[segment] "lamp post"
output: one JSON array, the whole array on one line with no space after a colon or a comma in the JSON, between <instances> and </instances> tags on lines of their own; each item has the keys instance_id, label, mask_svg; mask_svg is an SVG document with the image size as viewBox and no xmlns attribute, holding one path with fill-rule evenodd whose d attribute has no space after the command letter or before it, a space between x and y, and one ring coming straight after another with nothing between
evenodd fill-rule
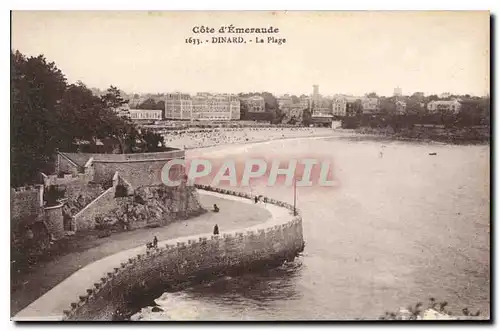
<instances>
[{"instance_id":1,"label":"lamp post","mask_svg":"<svg viewBox=\"0 0 500 331\"><path fill-rule=\"evenodd\" d=\"M294 215L295 216L297 215L296 210L296 180L297 182L295 175L294 178L294 183L293 181L294 187L294 205L293 209Z\"/></svg>"}]
</instances>

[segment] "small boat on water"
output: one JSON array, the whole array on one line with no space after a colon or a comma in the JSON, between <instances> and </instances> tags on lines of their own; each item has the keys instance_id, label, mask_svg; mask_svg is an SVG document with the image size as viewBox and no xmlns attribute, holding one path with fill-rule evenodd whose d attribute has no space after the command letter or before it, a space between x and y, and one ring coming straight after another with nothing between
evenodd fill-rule
<instances>
[{"instance_id":1,"label":"small boat on water","mask_svg":"<svg viewBox=\"0 0 500 331\"><path fill-rule=\"evenodd\" d=\"M429 153L429 155L433 155L433 156L438 154L435 152L432 153Z\"/></svg>"}]
</instances>

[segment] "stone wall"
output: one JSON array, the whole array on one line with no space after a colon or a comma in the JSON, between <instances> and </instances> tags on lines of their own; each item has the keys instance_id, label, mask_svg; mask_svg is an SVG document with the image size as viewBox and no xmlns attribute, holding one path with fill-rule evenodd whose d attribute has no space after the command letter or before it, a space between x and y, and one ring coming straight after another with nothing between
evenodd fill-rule
<instances>
[{"instance_id":1,"label":"stone wall","mask_svg":"<svg viewBox=\"0 0 500 331\"><path fill-rule=\"evenodd\" d=\"M64 174L61 178L57 175L53 174L54 175L48 175L41 173L43 182L45 186L56 185L73 185L76 183L85 184L91 181L94 177L89 174L85 173L69 174Z\"/></svg>"},{"instance_id":2,"label":"stone wall","mask_svg":"<svg viewBox=\"0 0 500 331\"><path fill-rule=\"evenodd\" d=\"M65 197L67 200L67 204L70 210L72 215L76 215L78 213L89 204L101 195L106 191L102 184L83 182L76 181L67 184L59 185L60 187L64 188L65 192Z\"/></svg>"},{"instance_id":3,"label":"stone wall","mask_svg":"<svg viewBox=\"0 0 500 331\"><path fill-rule=\"evenodd\" d=\"M87 205L79 212L74 216L75 221L76 225L76 230L81 231L79 230L93 229L95 226L95 221L96 217L104 215L108 213L112 210L119 207L119 206L115 197L115 187L111 187L108 189L94 200Z\"/></svg>"},{"instance_id":4,"label":"stone wall","mask_svg":"<svg viewBox=\"0 0 500 331\"><path fill-rule=\"evenodd\" d=\"M45 224L50 235L53 240L58 240L64 237L65 233L64 231L63 208L63 203L55 206L47 207L45 209Z\"/></svg>"},{"instance_id":5,"label":"stone wall","mask_svg":"<svg viewBox=\"0 0 500 331\"><path fill-rule=\"evenodd\" d=\"M35 185L37 186L20 187L11 190L11 232L23 235L24 231L24 227L28 227L37 222L43 222L50 234L53 240L58 240L64 236L64 232L63 211L62 213L63 203L53 206L44 208L43 199L43 195L44 189L43 185Z\"/></svg>"},{"instance_id":6,"label":"stone wall","mask_svg":"<svg viewBox=\"0 0 500 331\"><path fill-rule=\"evenodd\" d=\"M21 225L27 225L37 220L43 220L43 185L36 185L38 186L20 187L11 190L11 227L14 231L16 229Z\"/></svg>"},{"instance_id":7,"label":"stone wall","mask_svg":"<svg viewBox=\"0 0 500 331\"><path fill-rule=\"evenodd\" d=\"M150 153L118 154L102 154L80 153L64 153L68 158L78 160L79 163L87 163L85 168L89 168L88 172L92 174L93 180L98 183L104 183L112 178L115 172L117 172L134 187L146 185L154 185L162 183L161 178L161 171L166 162L172 159L177 158L185 159L185 152L181 150L171 150L173 151ZM91 163L86 161L91 159Z\"/></svg>"},{"instance_id":8,"label":"stone wall","mask_svg":"<svg viewBox=\"0 0 500 331\"><path fill-rule=\"evenodd\" d=\"M157 160L119 162L111 161L93 161L95 171L94 180L99 183L103 183L110 179L116 171L134 187L146 185L156 185L162 183L161 176L161 172L164 166L169 159L161 159Z\"/></svg>"},{"instance_id":9,"label":"stone wall","mask_svg":"<svg viewBox=\"0 0 500 331\"><path fill-rule=\"evenodd\" d=\"M300 215L292 216L293 206L273 199L264 198L269 203L283 207L290 211L290 218L280 224L266 223L250 229L209 237L203 236L196 239L179 240L176 245L167 245L135 256L112 269L100 279L96 279L93 287L88 289L64 311L64 320L112 320L115 313L126 309L127 302L131 297L165 285L181 282L208 274L218 274L241 268L250 269L256 265L278 265L285 260L291 260L304 249L304 244L302 230L302 219ZM254 199L252 195L204 186L197 186L200 188L250 199Z\"/></svg>"}]
</instances>

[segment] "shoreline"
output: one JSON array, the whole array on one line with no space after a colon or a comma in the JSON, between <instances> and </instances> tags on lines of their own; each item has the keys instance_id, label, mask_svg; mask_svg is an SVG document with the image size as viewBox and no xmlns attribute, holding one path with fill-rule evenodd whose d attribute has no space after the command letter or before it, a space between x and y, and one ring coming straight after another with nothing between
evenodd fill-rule
<instances>
[{"instance_id":1,"label":"shoreline","mask_svg":"<svg viewBox=\"0 0 500 331\"><path fill-rule=\"evenodd\" d=\"M382 130L358 128L353 130L355 135L372 137L375 138L382 137L390 140L399 141L415 142L434 143L446 145L455 145L459 146L468 145L490 145L491 137L482 136L482 137L476 139L468 138L464 136L456 135L458 136L451 136L447 134L429 133L425 136L425 132L421 133L425 137L414 136L409 134L385 132Z\"/></svg>"},{"instance_id":2,"label":"shoreline","mask_svg":"<svg viewBox=\"0 0 500 331\"><path fill-rule=\"evenodd\" d=\"M330 135L325 135L323 136L300 137L288 137L273 139L269 139L254 141L248 141L231 143L223 144L216 144L199 147L189 148L184 149L187 151L197 151L217 147L224 148L236 145L240 146L245 145L254 145L263 144L275 141L299 140L304 139L316 139L335 138L340 136Z\"/></svg>"},{"instance_id":3,"label":"shoreline","mask_svg":"<svg viewBox=\"0 0 500 331\"><path fill-rule=\"evenodd\" d=\"M166 146L190 150L201 148L205 148L217 146L223 146L240 145L249 143L264 142L277 140L318 137L328 137L339 133L330 128L312 128L299 127L295 128L248 128L240 130L229 128L217 128L212 130L194 131L187 131L177 134L163 134L164 140Z\"/></svg>"},{"instance_id":4,"label":"shoreline","mask_svg":"<svg viewBox=\"0 0 500 331\"><path fill-rule=\"evenodd\" d=\"M130 258L146 252L146 248L142 245L130 249L124 250L88 264L81 269L72 274L50 290L13 316L12 315L11 320L18 321L48 321L61 320L64 316L63 310L70 308L72 302L85 292L85 288L93 288L93 282L103 275L112 268L126 262ZM290 214L288 209L268 203L266 204L260 203L255 206L265 209L270 213L269 217L254 225L239 227L235 229L221 232L225 235L235 235L239 233L264 229L268 227L283 224L289 221ZM172 238L160 241L158 245L162 247L169 245L175 246L182 242L187 242L190 240L198 241L199 237L211 237L212 233L208 232ZM200 194L210 196L221 199L236 201L246 204L254 205L253 201L245 198L210 191L200 190ZM79 284L78 288L73 284Z\"/></svg>"},{"instance_id":5,"label":"shoreline","mask_svg":"<svg viewBox=\"0 0 500 331\"><path fill-rule=\"evenodd\" d=\"M437 139L398 136L394 134L388 134L372 132L363 133L350 129L311 128L301 128L304 130L311 130L312 134L308 135L301 132L284 137L277 137L271 136L260 139L252 139L241 141L231 141L220 143L210 141L206 145L198 146L190 146L186 145L182 146L182 138L173 140L175 147L183 148L187 152L201 152L207 149L213 148L222 149L234 146L257 145L277 141L319 139L325 139L334 138L358 141L364 140L371 141L383 141L416 143L433 145L464 146L470 145L481 146L490 146L490 140L472 141L445 141ZM266 128L264 129L256 128L255 131L259 131L264 134L271 131L275 133L283 131L283 128ZM214 132L206 132L205 136L213 135L212 140L221 132L216 131ZM225 132L229 137L234 132L243 132L231 130Z\"/></svg>"},{"instance_id":6,"label":"shoreline","mask_svg":"<svg viewBox=\"0 0 500 331\"><path fill-rule=\"evenodd\" d=\"M194 151L199 151L201 152L211 148L219 148L224 150L232 146L254 145L270 143L274 141L294 140L309 139L326 139L331 138L348 139L365 138L368 140L377 139L381 140L400 141L421 142L421 143L441 145L456 145L437 141L424 141L420 139L394 139L394 137L388 137L383 135L371 134L363 134L356 132L348 132L338 131L332 130L331 134L327 135L308 136L286 137L279 138L273 139L272 138L255 141L244 141L232 143L220 144L207 145L207 146L191 148L186 149L187 152ZM490 144L483 144L488 146Z\"/></svg>"},{"instance_id":7,"label":"shoreline","mask_svg":"<svg viewBox=\"0 0 500 331\"><path fill-rule=\"evenodd\" d=\"M187 149L188 152L195 151L193 152L200 151L200 152L211 148L217 148L226 149L229 147L237 145L239 146L246 145L253 145L264 144L279 140L289 140L312 139L320 139L329 138L338 136L333 133L326 135L325 134L313 136L304 136L304 135L296 137L280 137L279 139L275 139L269 138L256 141L243 141L235 143L217 144L209 145L201 147L198 147ZM66 279L73 274L69 274L69 276L65 278L61 281L52 286L48 285L41 285L45 288L49 287L51 289L41 291L41 295L37 296L33 301L29 301L27 305L20 304L20 306L25 306L21 309L17 309L11 306L11 312L14 316L22 311L51 291ZM29 274L25 276L29 281L32 277L36 277L36 273L47 267L45 266L34 270L33 274ZM84 254L96 248L97 247L91 247L77 254ZM74 253L71 252L60 257L61 258L66 257ZM113 255L105 255L101 260ZM55 261L49 261L45 263L49 265ZM134 236L142 231L133 231L135 232ZM85 264L82 269L89 265L89 264ZM90 264L97 262L95 261L91 261ZM73 273L79 272L80 268ZM136 246L139 248L142 246ZM26 291L20 290L24 292Z\"/></svg>"}]
</instances>

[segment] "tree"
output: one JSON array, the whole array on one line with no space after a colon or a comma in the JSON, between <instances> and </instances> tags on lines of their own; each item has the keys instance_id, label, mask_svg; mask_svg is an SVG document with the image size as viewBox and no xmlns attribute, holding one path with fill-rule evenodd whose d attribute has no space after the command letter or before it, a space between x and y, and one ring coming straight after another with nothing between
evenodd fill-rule
<instances>
[{"instance_id":1,"label":"tree","mask_svg":"<svg viewBox=\"0 0 500 331\"><path fill-rule=\"evenodd\" d=\"M426 104L422 105L423 102L418 99L420 98L414 98L413 96L409 98L408 99L406 103L406 110L407 114L412 115L425 116L427 113L425 106L425 105Z\"/></svg>"},{"instance_id":2,"label":"tree","mask_svg":"<svg viewBox=\"0 0 500 331\"><path fill-rule=\"evenodd\" d=\"M11 185L17 186L35 182L38 176L38 172L44 170L50 162L53 154L59 145L66 143L68 138L59 130L60 124L60 110L59 105L64 95L66 87L66 78L53 62L48 63L43 55L27 58L17 51L11 54L11 180Z\"/></svg>"},{"instance_id":3,"label":"tree","mask_svg":"<svg viewBox=\"0 0 500 331\"><path fill-rule=\"evenodd\" d=\"M280 123L284 115L279 108L279 104L278 101L274 95L268 92L264 92L260 95L264 98L265 106L265 112L267 113L271 123L275 124Z\"/></svg>"},{"instance_id":4,"label":"tree","mask_svg":"<svg viewBox=\"0 0 500 331\"><path fill-rule=\"evenodd\" d=\"M380 98L380 109L381 113L390 114L395 114L396 112L396 108L395 99L393 98Z\"/></svg>"},{"instance_id":5,"label":"tree","mask_svg":"<svg viewBox=\"0 0 500 331\"><path fill-rule=\"evenodd\" d=\"M264 99L265 105L265 109L268 113L269 112L273 111L279 108L278 102L275 96L271 93L267 92L263 92L261 95Z\"/></svg>"},{"instance_id":6,"label":"tree","mask_svg":"<svg viewBox=\"0 0 500 331\"><path fill-rule=\"evenodd\" d=\"M157 102L157 108L155 109L159 110L163 110L164 112L165 108L165 101L163 100L161 100Z\"/></svg>"},{"instance_id":7,"label":"tree","mask_svg":"<svg viewBox=\"0 0 500 331\"><path fill-rule=\"evenodd\" d=\"M365 95L365 96L369 98L378 98L377 94L375 92L371 92Z\"/></svg>"},{"instance_id":8,"label":"tree","mask_svg":"<svg viewBox=\"0 0 500 331\"><path fill-rule=\"evenodd\" d=\"M149 98L142 103L138 105L137 104L137 109L144 109L157 110L161 110L165 109L165 102L162 100L158 101L158 102L153 99L153 98Z\"/></svg>"},{"instance_id":9,"label":"tree","mask_svg":"<svg viewBox=\"0 0 500 331\"><path fill-rule=\"evenodd\" d=\"M479 99L465 99L461 101L461 106L460 111L457 117L458 124L462 126L485 125L489 125L490 109L489 98L483 98Z\"/></svg>"},{"instance_id":10,"label":"tree","mask_svg":"<svg viewBox=\"0 0 500 331\"><path fill-rule=\"evenodd\" d=\"M107 89L105 96L104 94L101 98L101 99L104 104L105 107L114 110L118 109L122 106L128 102L122 98L120 90L116 87L112 85Z\"/></svg>"},{"instance_id":11,"label":"tree","mask_svg":"<svg viewBox=\"0 0 500 331\"><path fill-rule=\"evenodd\" d=\"M76 140L85 140L95 145L98 139L114 138L119 142L121 153L138 151L138 144L144 140L147 150L158 150L158 144L163 142L163 137L149 132L142 134L130 119L119 117L115 112L126 103L117 87L111 86L102 97L98 97L81 82L68 85L64 75L53 62L47 62L43 55L27 58L17 51L11 55L11 186L19 186L38 182L39 172L53 172L53 157L57 150L74 151ZM162 100L156 104L162 107Z\"/></svg>"},{"instance_id":12,"label":"tree","mask_svg":"<svg viewBox=\"0 0 500 331\"><path fill-rule=\"evenodd\" d=\"M160 151L164 145L164 140L163 136L154 132L150 130L145 130L141 132L141 136L143 140L145 143L145 148L146 148L145 152L151 152Z\"/></svg>"},{"instance_id":13,"label":"tree","mask_svg":"<svg viewBox=\"0 0 500 331\"><path fill-rule=\"evenodd\" d=\"M119 117L114 114L107 108L103 113L102 122L103 120L103 132L100 138L108 137L112 137L116 139L120 146L120 153L126 153L133 152L133 150L136 145L137 140L141 137L135 125L131 121L130 119L124 118Z\"/></svg>"},{"instance_id":14,"label":"tree","mask_svg":"<svg viewBox=\"0 0 500 331\"><path fill-rule=\"evenodd\" d=\"M105 112L101 99L93 95L92 91L87 88L83 83L77 81L77 84L72 84L68 86L65 94L61 103L61 124L60 128L66 137L68 142L72 142L76 139L89 141L91 144L95 145L98 136L105 137L106 135L102 123L103 112ZM72 148L69 146L60 146L60 148L66 150Z\"/></svg>"},{"instance_id":15,"label":"tree","mask_svg":"<svg viewBox=\"0 0 500 331\"><path fill-rule=\"evenodd\" d=\"M415 92L409 97L414 99L416 100L419 100L423 102L425 97L423 92Z\"/></svg>"},{"instance_id":16,"label":"tree","mask_svg":"<svg viewBox=\"0 0 500 331\"><path fill-rule=\"evenodd\" d=\"M310 108L303 110L303 114L302 121L305 126L310 126L311 123L312 125L312 114Z\"/></svg>"}]
</instances>

